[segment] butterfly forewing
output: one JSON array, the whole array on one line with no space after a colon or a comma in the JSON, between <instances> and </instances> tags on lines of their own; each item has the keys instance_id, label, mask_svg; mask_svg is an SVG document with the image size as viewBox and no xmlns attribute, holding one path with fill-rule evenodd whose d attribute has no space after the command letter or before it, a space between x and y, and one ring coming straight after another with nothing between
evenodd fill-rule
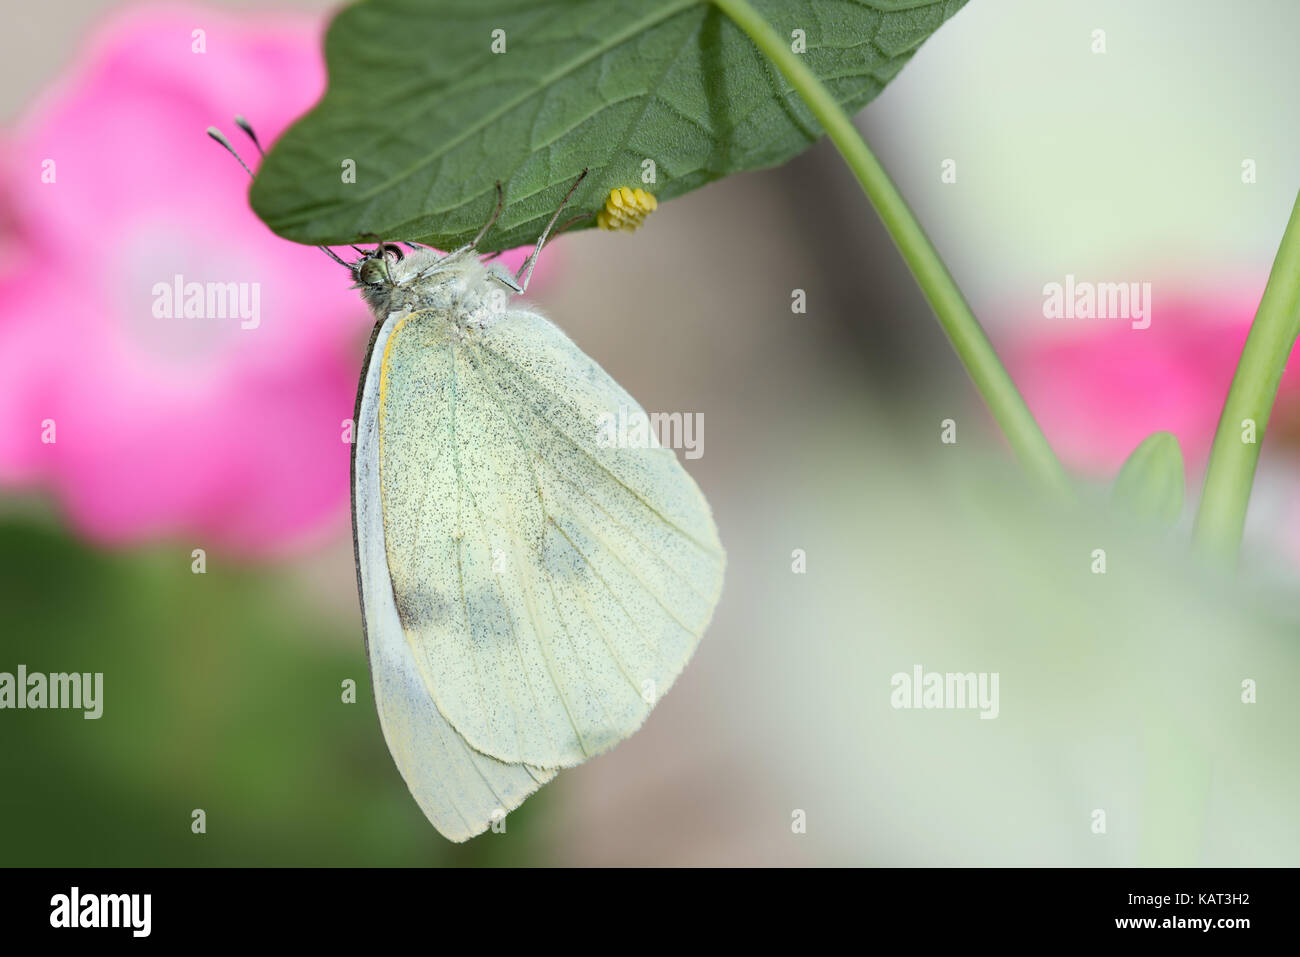
<instances>
[{"instance_id":1,"label":"butterfly forewing","mask_svg":"<svg viewBox=\"0 0 1300 957\"><path fill-rule=\"evenodd\" d=\"M546 318L518 309L481 328L459 329L438 313L416 313L395 323L382 358L378 423L380 479L388 570L405 639L439 712L471 747L506 764L553 768L575 765L631 734L685 666L712 614L721 586L724 559L707 503L672 451L653 447L611 447L600 440L602 416L640 415L641 407Z\"/></svg>"},{"instance_id":2,"label":"butterfly forewing","mask_svg":"<svg viewBox=\"0 0 1300 957\"><path fill-rule=\"evenodd\" d=\"M501 762L472 748L446 720L433 701L426 675L401 625L387 563L380 492L378 422L379 368L392 326L386 323L376 340L364 377L356 417L358 425L353 460L354 535L373 691L385 739L399 771L428 819L445 837L460 842L484 831L555 775L555 771Z\"/></svg>"}]
</instances>

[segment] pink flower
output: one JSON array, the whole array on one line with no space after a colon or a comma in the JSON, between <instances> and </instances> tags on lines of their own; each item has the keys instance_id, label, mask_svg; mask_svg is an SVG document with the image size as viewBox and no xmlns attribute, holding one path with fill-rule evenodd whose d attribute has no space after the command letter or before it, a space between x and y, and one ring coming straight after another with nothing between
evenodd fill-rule
<instances>
[{"instance_id":1,"label":"pink flower","mask_svg":"<svg viewBox=\"0 0 1300 957\"><path fill-rule=\"evenodd\" d=\"M50 486L75 527L102 543L126 543L164 536L249 553L281 550L346 527L349 451L343 422L351 417L364 345L371 323L344 270L318 251L276 238L247 208L248 177L204 132L210 124L221 127L255 168L256 153L229 120L244 112L267 143L313 103L325 86L318 19L260 10L239 17L196 7L135 10L108 23L95 35L69 77L34 106L4 147L2 161L11 191L0 203L0 483ZM203 300L206 318L185 318L183 302L169 302L178 277L183 284L236 284L245 313L235 318Z\"/></svg>"},{"instance_id":2,"label":"pink flower","mask_svg":"<svg viewBox=\"0 0 1300 957\"><path fill-rule=\"evenodd\" d=\"M1151 326L1139 331L1123 320L1035 320L1036 333L1002 347L1008 370L1063 463L1078 472L1111 479L1135 447L1155 430L1167 430L1178 436L1189 474L1199 472L1205 465L1221 409L1262 291L1244 286L1208 295L1156 298ZM1284 377L1275 414L1279 420L1300 389L1300 378L1290 373Z\"/></svg>"}]
</instances>

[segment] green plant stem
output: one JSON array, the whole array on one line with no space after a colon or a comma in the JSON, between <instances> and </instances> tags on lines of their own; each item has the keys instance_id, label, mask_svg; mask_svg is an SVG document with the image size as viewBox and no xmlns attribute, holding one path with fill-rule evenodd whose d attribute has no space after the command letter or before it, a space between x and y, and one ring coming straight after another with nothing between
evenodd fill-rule
<instances>
[{"instance_id":1,"label":"green plant stem","mask_svg":"<svg viewBox=\"0 0 1300 957\"><path fill-rule=\"evenodd\" d=\"M1300 328L1300 200L1298 196L1280 245L1256 315L1240 357L1215 434L1194 532L1196 547L1230 565L1235 565L1260 448L1279 385ZM1244 441L1245 419L1255 422L1253 441Z\"/></svg>"},{"instance_id":2,"label":"green plant stem","mask_svg":"<svg viewBox=\"0 0 1300 957\"><path fill-rule=\"evenodd\" d=\"M1026 469L1052 491L1067 498L1074 495L1068 477L946 267L889 176L832 95L747 0L711 0L742 29L783 74L822 125L859 182L916 279L965 368Z\"/></svg>"}]
</instances>

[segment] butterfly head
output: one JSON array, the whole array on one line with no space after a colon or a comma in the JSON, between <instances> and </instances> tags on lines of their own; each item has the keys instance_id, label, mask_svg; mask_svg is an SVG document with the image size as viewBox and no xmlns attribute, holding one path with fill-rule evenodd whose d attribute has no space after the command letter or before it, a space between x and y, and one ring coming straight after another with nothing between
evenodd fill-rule
<instances>
[{"instance_id":1,"label":"butterfly head","mask_svg":"<svg viewBox=\"0 0 1300 957\"><path fill-rule=\"evenodd\" d=\"M397 244L377 240L375 248L368 251L352 246L361 257L350 263L324 244L318 247L328 257L351 272L354 284L374 315L383 320L396 307L415 308L427 304L437 291L460 280L463 285L487 283L495 299L526 291L536 262L569 199L589 172L584 168L571 186L538 239L532 253L514 276L497 263L485 264L478 259L479 245L496 221L503 207L504 195L500 181L495 184L496 204L490 219L470 242L444 255L427 246L412 242L402 243L412 251L407 253ZM612 192L610 202L620 201L622 214L642 216L656 205L653 197L643 191L623 189ZM233 156L251 178L256 176L224 135L214 127L208 127L207 134ZM251 126L241 115L234 120L254 144L261 156L265 154ZM560 229L586 217L580 214ZM620 219L618 228L628 228Z\"/></svg>"},{"instance_id":2,"label":"butterfly head","mask_svg":"<svg viewBox=\"0 0 1300 957\"><path fill-rule=\"evenodd\" d=\"M397 244L380 244L372 251L364 252L361 259L351 265L352 272L358 288L377 287L395 284L398 265L404 261L405 253Z\"/></svg>"}]
</instances>

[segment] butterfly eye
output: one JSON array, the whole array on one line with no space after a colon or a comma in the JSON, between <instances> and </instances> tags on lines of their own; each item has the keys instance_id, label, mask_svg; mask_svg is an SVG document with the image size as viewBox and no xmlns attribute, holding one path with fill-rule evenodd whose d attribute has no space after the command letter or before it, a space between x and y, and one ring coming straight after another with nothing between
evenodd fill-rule
<instances>
[{"instance_id":1,"label":"butterfly eye","mask_svg":"<svg viewBox=\"0 0 1300 957\"><path fill-rule=\"evenodd\" d=\"M388 281L388 271L384 261L373 258L368 258L361 262L357 269L357 277L360 282L367 285L377 285Z\"/></svg>"}]
</instances>

